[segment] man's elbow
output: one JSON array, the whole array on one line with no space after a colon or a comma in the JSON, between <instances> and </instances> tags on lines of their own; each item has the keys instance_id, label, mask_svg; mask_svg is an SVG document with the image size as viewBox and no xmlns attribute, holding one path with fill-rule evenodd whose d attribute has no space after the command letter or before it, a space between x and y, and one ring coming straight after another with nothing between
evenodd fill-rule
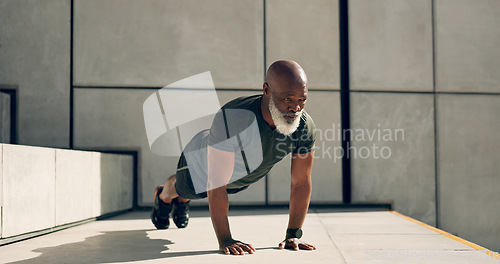
<instances>
[{"instance_id":1,"label":"man's elbow","mask_svg":"<svg viewBox=\"0 0 500 264\"><path fill-rule=\"evenodd\" d=\"M310 189L312 188L312 184L311 180L305 180L301 181L292 181L291 186L292 189Z\"/></svg>"}]
</instances>

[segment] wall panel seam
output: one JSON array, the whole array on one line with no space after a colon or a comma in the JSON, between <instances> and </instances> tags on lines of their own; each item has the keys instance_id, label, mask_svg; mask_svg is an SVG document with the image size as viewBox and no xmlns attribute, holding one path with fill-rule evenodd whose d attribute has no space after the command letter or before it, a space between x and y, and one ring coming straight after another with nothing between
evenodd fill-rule
<instances>
[{"instance_id":1,"label":"wall panel seam","mask_svg":"<svg viewBox=\"0 0 500 264\"><path fill-rule=\"evenodd\" d=\"M263 71L264 69L263 76L264 81L266 76L267 70L267 57L266 59L267 53L267 34L266 36L267 30L267 22L266 17L267 13L266 6L267 3L266 0L263 0L263 65L264 63ZM269 205L269 178L267 173L265 177L265 182L264 187L265 185L265 206ZM216 91L218 90L217 88Z\"/></svg>"},{"instance_id":2,"label":"wall panel seam","mask_svg":"<svg viewBox=\"0 0 500 264\"><path fill-rule=\"evenodd\" d=\"M342 138L342 147L344 154L349 147L350 143L350 91L349 51L349 27L348 6L349 2L346 0L339 0L339 47L340 69L340 119L342 131L347 131L346 138ZM343 203L350 204L352 199L351 165L350 158L343 154L342 159L342 195Z\"/></svg>"},{"instance_id":3,"label":"wall panel seam","mask_svg":"<svg viewBox=\"0 0 500 264\"><path fill-rule=\"evenodd\" d=\"M500 92L485 92L463 91L426 91L394 90L363 90L351 89L350 92L357 93L382 93L411 94L433 94L440 95L438 94L447 95L486 95L491 96L500 95Z\"/></svg>"},{"instance_id":4,"label":"wall panel seam","mask_svg":"<svg viewBox=\"0 0 500 264\"><path fill-rule=\"evenodd\" d=\"M436 78L436 58L435 53L436 49L436 45L435 10L435 1L431 0L431 14L432 36L432 74L433 86L433 110L434 132L434 174L435 186L435 223L437 228L439 228L439 188L438 165L438 143L437 112L437 107Z\"/></svg>"},{"instance_id":5,"label":"wall panel seam","mask_svg":"<svg viewBox=\"0 0 500 264\"><path fill-rule=\"evenodd\" d=\"M70 89L70 100L69 105L70 103L69 116L69 149L74 149L74 86L73 81L74 61L73 56L74 58L74 52L73 48L74 44L74 0L70 0L70 5L70 53L69 57L70 61L69 77Z\"/></svg>"},{"instance_id":6,"label":"wall panel seam","mask_svg":"<svg viewBox=\"0 0 500 264\"><path fill-rule=\"evenodd\" d=\"M72 87L75 89L86 89L90 90L94 89L99 90L110 90L114 89L133 90L159 90L165 87L149 86L105 86L107 85L99 86L78 86L76 85ZM215 90L218 91L255 91L262 92L262 88L217 88L216 86ZM341 88L308 88L308 91L326 91L339 92ZM176 88L170 87L167 89L199 90L206 90L201 88Z\"/></svg>"}]
</instances>

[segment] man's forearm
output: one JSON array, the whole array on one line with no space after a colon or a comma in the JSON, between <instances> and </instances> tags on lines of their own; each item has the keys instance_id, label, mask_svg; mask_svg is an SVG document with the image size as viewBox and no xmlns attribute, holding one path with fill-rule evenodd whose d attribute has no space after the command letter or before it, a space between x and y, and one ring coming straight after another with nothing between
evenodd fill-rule
<instances>
[{"instance_id":1,"label":"man's forearm","mask_svg":"<svg viewBox=\"0 0 500 264\"><path fill-rule=\"evenodd\" d=\"M291 189L290 200L290 207L288 228L294 229L297 228L301 228L305 219L309 205L311 192L312 190L312 186L309 182L305 184L300 184L292 185Z\"/></svg>"},{"instance_id":2,"label":"man's forearm","mask_svg":"<svg viewBox=\"0 0 500 264\"><path fill-rule=\"evenodd\" d=\"M227 192L225 186L210 190L209 189L208 194L209 208L213 226L218 240L220 245L226 239L231 238L231 235L228 218L228 212L229 204Z\"/></svg>"}]
</instances>

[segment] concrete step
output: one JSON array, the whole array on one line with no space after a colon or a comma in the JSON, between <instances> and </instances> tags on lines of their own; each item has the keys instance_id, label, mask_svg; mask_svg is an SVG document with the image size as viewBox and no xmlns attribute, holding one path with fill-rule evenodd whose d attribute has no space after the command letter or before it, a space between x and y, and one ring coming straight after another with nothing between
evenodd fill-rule
<instances>
[{"instance_id":1,"label":"concrete step","mask_svg":"<svg viewBox=\"0 0 500 264\"><path fill-rule=\"evenodd\" d=\"M90 151L83 151L5 144L0 144L0 210L1 214L0 225L0 245L6 239L16 239L16 237L96 217L113 212L131 209L133 205L133 190L134 164L133 157L129 155L108 154Z\"/></svg>"}]
</instances>

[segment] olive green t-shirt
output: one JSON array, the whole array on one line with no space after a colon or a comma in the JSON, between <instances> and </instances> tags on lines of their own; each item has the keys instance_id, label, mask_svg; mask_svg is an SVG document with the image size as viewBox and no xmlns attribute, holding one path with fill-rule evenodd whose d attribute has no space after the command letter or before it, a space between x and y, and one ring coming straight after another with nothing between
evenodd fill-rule
<instances>
[{"instance_id":1,"label":"olive green t-shirt","mask_svg":"<svg viewBox=\"0 0 500 264\"><path fill-rule=\"evenodd\" d=\"M255 95L253 96L236 98L223 106L221 118L215 117L211 128L206 137L206 144L221 150L228 151L234 151L236 155L236 159L233 176L225 188L230 189L236 189L245 187L257 181L266 175L276 163L283 159L290 153L309 153L314 151L315 135L314 136L315 125L311 117L304 110L300 118L300 123L296 131L290 135L286 136L273 129L267 124L262 115L261 108L262 95Z\"/></svg>"}]
</instances>

